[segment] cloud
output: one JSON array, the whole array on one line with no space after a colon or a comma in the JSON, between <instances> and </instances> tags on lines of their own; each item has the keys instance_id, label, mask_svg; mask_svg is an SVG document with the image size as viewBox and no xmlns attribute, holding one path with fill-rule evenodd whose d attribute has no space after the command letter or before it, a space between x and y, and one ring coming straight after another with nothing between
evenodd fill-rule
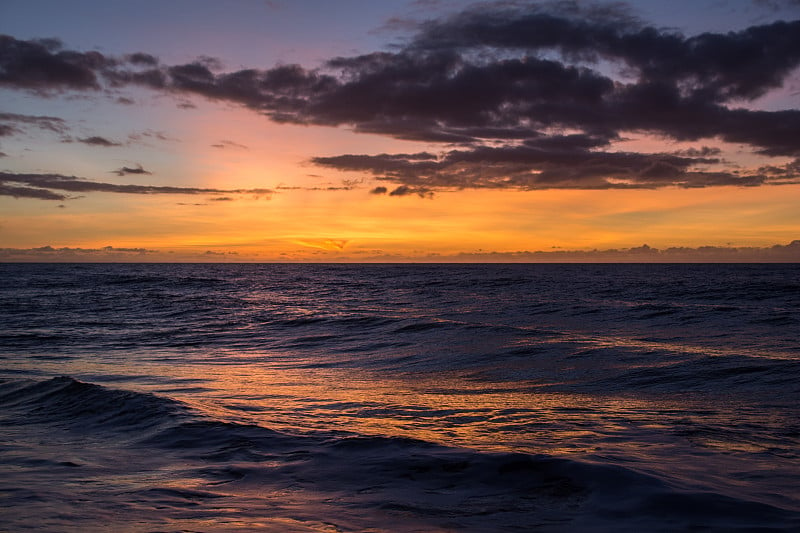
<instances>
[{"instance_id":1,"label":"cloud","mask_svg":"<svg viewBox=\"0 0 800 533\"><path fill-rule=\"evenodd\" d=\"M779 86L800 61L796 34L800 33L800 22L778 22L728 34L704 34L693 38L630 23L630 18L593 13L548 13L534 6L506 10L496 7L467 11L443 21L427 22L407 48L395 53L383 52L330 60L326 65L335 75L294 65L216 73L203 61L163 68L164 76L155 83L139 82L158 88L243 104L282 122L354 126L356 130L419 140L447 142L476 142L489 137L504 140L520 138L540 128L579 128L588 133L615 133L622 130L648 131L683 140L719 136L732 142L745 142L768 150L794 153L799 148L796 142L774 144L779 135L771 135L762 123L774 118L789 126L781 134L797 132L798 112L753 112L722 105L738 99L753 99ZM599 71L567 61L535 56L548 51L585 60L604 59L624 66L636 81L622 84ZM472 59L493 51L502 57L497 59Z\"/></svg>"},{"instance_id":2,"label":"cloud","mask_svg":"<svg viewBox=\"0 0 800 533\"><path fill-rule=\"evenodd\" d=\"M690 148L673 152L674 156L675 155L690 157L707 157L720 155L722 151L718 148L714 147L703 146L699 148Z\"/></svg>"},{"instance_id":3,"label":"cloud","mask_svg":"<svg viewBox=\"0 0 800 533\"><path fill-rule=\"evenodd\" d=\"M390 194L398 196L411 192L428 193L430 188L499 188L527 190L560 188L607 189L720 186L724 185L747 186L800 183L800 168L796 162L774 167L763 167L750 171L741 170L719 171L700 170L701 166L718 162L719 159L700 156L690 157L666 153L602 152L560 143L549 137L544 145L534 142L517 146L479 147L445 152L436 160L420 160L412 157L405 159L392 155L348 155L313 158L315 164L342 170L368 172L378 179L405 184Z\"/></svg>"},{"instance_id":4,"label":"cloud","mask_svg":"<svg viewBox=\"0 0 800 533\"><path fill-rule=\"evenodd\" d=\"M780 86L783 80L800 62L800 21L782 21L728 33L706 33L688 37L676 32L648 26L632 17L617 5L595 5L570 2L505 7L499 4L468 9L447 19L424 23L412 46L419 50L485 49L537 51L552 50L565 56L595 60L600 58L624 64L639 78L639 83L665 83L680 86L688 95L722 102L731 98L755 98L764 94L766 90Z\"/></svg>"},{"instance_id":5,"label":"cloud","mask_svg":"<svg viewBox=\"0 0 800 533\"><path fill-rule=\"evenodd\" d=\"M246 149L250 149L246 146L229 140L223 140L211 145L213 147L222 149L229 148Z\"/></svg>"},{"instance_id":6,"label":"cloud","mask_svg":"<svg viewBox=\"0 0 800 533\"><path fill-rule=\"evenodd\" d=\"M45 116L25 115L21 114L0 112L0 136L9 136L19 131L19 128L23 127L30 126L60 134L65 133L68 129L66 122L59 117ZM13 126L7 123L15 124Z\"/></svg>"},{"instance_id":7,"label":"cloud","mask_svg":"<svg viewBox=\"0 0 800 533\"><path fill-rule=\"evenodd\" d=\"M440 149L418 154L348 154L313 158L311 162L333 169L361 172L394 184L391 195L424 194L439 188L508 188L512 189L751 186L798 182L798 175L784 161L800 158L800 109L757 110L757 99L783 86L800 65L800 20L782 20L730 32L688 35L650 25L632 15L625 5L566 2L485 2L444 17L404 26L412 32L405 44L386 51L330 59L317 69L294 64L226 71L217 59L201 58L181 65L164 65L154 56L138 53L116 58L97 53L65 50L57 41L20 41L8 36L0 40L0 86L43 91L84 90L132 85L172 94L183 102L195 96L242 105L281 123L350 127L355 131L430 143ZM632 133L704 145L725 142L762 157L782 157L783 174L736 168L722 160L717 147L687 149L677 153L645 153L620 150L614 145ZM214 144L214 148L235 147L230 140Z\"/></svg>"},{"instance_id":8,"label":"cloud","mask_svg":"<svg viewBox=\"0 0 800 533\"><path fill-rule=\"evenodd\" d=\"M138 133L135 132L128 135L128 142L144 142L148 139L152 140L165 141L175 142L180 140L170 137L165 132L152 130L146 130Z\"/></svg>"},{"instance_id":9,"label":"cloud","mask_svg":"<svg viewBox=\"0 0 800 533\"><path fill-rule=\"evenodd\" d=\"M62 44L55 39L22 41L6 35L0 35L0 86L45 91L69 89L82 90L96 90L101 88L97 73L116 65L115 61L98 52L88 52L84 53L66 50L61 50Z\"/></svg>"},{"instance_id":10,"label":"cloud","mask_svg":"<svg viewBox=\"0 0 800 533\"><path fill-rule=\"evenodd\" d=\"M434 253L423 256L403 256L378 250L354 250L344 256L344 250L350 241L342 239L309 239L296 242L313 250L312 254L321 254L324 261L363 262L403 262L540 263L765 263L800 263L800 240L765 247L729 246L672 247L660 249L645 245L629 248L611 249L493 252L479 251L447 255ZM155 250L142 247L122 247L106 246L99 248L89 248L46 245L32 248L0 248L0 261L20 262L127 261L139 261L152 262L168 259L172 261L223 260L239 261L255 259L254 257L232 251L207 250L179 255L171 251ZM309 258L307 249L293 259L306 262Z\"/></svg>"},{"instance_id":11,"label":"cloud","mask_svg":"<svg viewBox=\"0 0 800 533\"><path fill-rule=\"evenodd\" d=\"M157 251L144 248L138 248L105 246L101 248L61 247L45 246L24 249L14 248L0 248L0 259L6 261L57 261L88 260L124 260L128 258L136 258L140 260L149 255L158 253Z\"/></svg>"},{"instance_id":12,"label":"cloud","mask_svg":"<svg viewBox=\"0 0 800 533\"><path fill-rule=\"evenodd\" d=\"M431 259L438 261L481 262L560 263L617 263L621 262L632 263L795 263L800 261L800 240L795 240L786 245L777 245L766 247L748 247L714 246L655 248L645 245L629 248L597 250L569 250L461 253L454 256L437 256Z\"/></svg>"},{"instance_id":13,"label":"cloud","mask_svg":"<svg viewBox=\"0 0 800 533\"><path fill-rule=\"evenodd\" d=\"M61 201L67 199L66 195L49 190L37 187L29 187L24 185L14 184L19 181L14 179L6 180L0 172L0 196L10 196L16 198L32 198L44 200L57 200ZM19 180L23 182L25 180Z\"/></svg>"},{"instance_id":14,"label":"cloud","mask_svg":"<svg viewBox=\"0 0 800 533\"><path fill-rule=\"evenodd\" d=\"M157 250L141 247L126 247L106 246L98 248L85 248L77 246L58 246L46 245L32 248L0 248L0 261L11 262L132 262L148 263L168 261L173 262L241 261L246 260L252 261L254 257L242 256L236 251L202 251L176 252L169 250Z\"/></svg>"},{"instance_id":15,"label":"cloud","mask_svg":"<svg viewBox=\"0 0 800 533\"><path fill-rule=\"evenodd\" d=\"M131 174L138 175L152 175L152 172L148 171L143 168L141 164L137 164L137 167L128 167L124 166L118 169L111 172L119 176L123 176Z\"/></svg>"},{"instance_id":16,"label":"cloud","mask_svg":"<svg viewBox=\"0 0 800 533\"><path fill-rule=\"evenodd\" d=\"M225 258L227 256L237 256L240 254L235 251L219 251L207 250L200 255L205 256L208 258L211 257L219 259Z\"/></svg>"},{"instance_id":17,"label":"cloud","mask_svg":"<svg viewBox=\"0 0 800 533\"><path fill-rule=\"evenodd\" d=\"M423 198L429 198L433 196L433 192L424 187L411 187L406 185L402 185L389 192L389 196L397 196L417 195Z\"/></svg>"},{"instance_id":18,"label":"cloud","mask_svg":"<svg viewBox=\"0 0 800 533\"><path fill-rule=\"evenodd\" d=\"M96 51L83 52L65 49L59 39L46 39L20 40L8 35L0 35L0 87L29 90L44 96L51 96L62 91L98 91L104 88L116 88L128 85L142 85L157 88L164 88L168 82L156 56L138 52L121 57L108 56Z\"/></svg>"},{"instance_id":19,"label":"cloud","mask_svg":"<svg viewBox=\"0 0 800 533\"><path fill-rule=\"evenodd\" d=\"M159 63L157 58L149 54L141 53L135 53L127 56L126 58L128 62L134 65L155 66Z\"/></svg>"},{"instance_id":20,"label":"cloud","mask_svg":"<svg viewBox=\"0 0 800 533\"><path fill-rule=\"evenodd\" d=\"M205 188L120 184L107 183L92 181L73 176L66 176L58 174L20 174L4 172L0 172L0 196L9 196L17 198L30 198L62 201L70 198L66 193L86 193L95 192L150 195L163 194L184 194L188 195L201 194L272 194L270 189L233 189L229 190Z\"/></svg>"},{"instance_id":21,"label":"cloud","mask_svg":"<svg viewBox=\"0 0 800 533\"><path fill-rule=\"evenodd\" d=\"M347 239L305 239L294 241L296 244L320 250L339 251L343 250L350 241Z\"/></svg>"},{"instance_id":22,"label":"cloud","mask_svg":"<svg viewBox=\"0 0 800 533\"><path fill-rule=\"evenodd\" d=\"M113 147L122 146L122 144L117 142L111 141L103 137L97 136L92 136L90 137L78 139L79 142L92 146L107 147Z\"/></svg>"}]
</instances>

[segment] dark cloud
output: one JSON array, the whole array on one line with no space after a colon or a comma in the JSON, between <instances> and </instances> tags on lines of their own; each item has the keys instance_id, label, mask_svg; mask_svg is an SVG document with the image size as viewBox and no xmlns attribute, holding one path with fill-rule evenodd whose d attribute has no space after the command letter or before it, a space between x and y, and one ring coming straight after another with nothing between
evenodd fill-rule
<instances>
[{"instance_id":1,"label":"dark cloud","mask_svg":"<svg viewBox=\"0 0 800 533\"><path fill-rule=\"evenodd\" d=\"M154 56L142 53L135 53L119 58L105 55L96 51L82 52L64 49L62 43L56 39L20 40L8 35L0 35L0 87L30 90L45 94L67 90L98 90L106 86L117 87L130 84L147 86L155 88L165 88L167 84L167 76Z\"/></svg>"},{"instance_id":2,"label":"dark cloud","mask_svg":"<svg viewBox=\"0 0 800 533\"><path fill-rule=\"evenodd\" d=\"M128 135L128 140L134 142L140 142L144 140L143 138L154 140L163 141L178 141L178 139L170 137L165 133L161 131L150 130L146 130L141 132L132 133Z\"/></svg>"},{"instance_id":3,"label":"dark cloud","mask_svg":"<svg viewBox=\"0 0 800 533\"><path fill-rule=\"evenodd\" d=\"M800 62L800 21L775 23L726 34L704 34L692 37L648 27L615 8L587 11L578 4L564 3L523 7L483 6L443 20L425 23L411 44L402 51L331 60L328 65L343 72L334 91L301 110L319 122L353 124L355 129L409 139L463 144L463 150L444 152L436 160L420 161L410 157L350 155L312 159L314 163L343 170L360 171L408 186L443 187L583 188L742 185L776 183L770 176L757 171L709 171L709 165L721 163L716 148L673 154L628 153L604 150L625 131L636 131L682 141L717 139L751 146L754 152L769 156L800 155L800 110L758 111L734 107L737 101L756 98L779 86ZM600 59L623 66L626 78L617 80L587 66ZM781 183L798 183L797 172L786 172ZM557 132L565 129L581 132L569 136ZM489 141L501 144L497 147L486 147Z\"/></svg>"},{"instance_id":4,"label":"dark cloud","mask_svg":"<svg viewBox=\"0 0 800 533\"><path fill-rule=\"evenodd\" d=\"M239 143L234 142L229 140L223 140L219 142L211 145L211 147L223 149L228 148L248 149L248 147Z\"/></svg>"},{"instance_id":5,"label":"dark cloud","mask_svg":"<svg viewBox=\"0 0 800 533\"><path fill-rule=\"evenodd\" d=\"M411 45L420 50L445 50L496 49L527 51L554 50L566 56L592 60L600 58L622 62L644 81L651 82L663 81L682 84L685 89L724 99L735 97L753 98L762 95L765 90L779 86L784 78L800 61L800 21L781 21L726 34L708 33L687 37L679 33L644 25L613 4L608 6L561 2L531 5L504 7L498 4L469 9L449 18L425 23Z\"/></svg>"},{"instance_id":6,"label":"dark cloud","mask_svg":"<svg viewBox=\"0 0 800 533\"><path fill-rule=\"evenodd\" d=\"M433 188L505 188L524 189L578 188L597 189L621 188L698 187L726 185L749 186L768 184L800 183L800 171L792 165L785 165L770 173L763 169L747 172L739 170L723 171L702 170L703 166L718 162L719 159L699 156L690 157L667 153L605 152L586 149L579 139L546 137L543 144L536 139L523 145L508 147L481 147L445 152L437 160L422 160L411 157L403 158L393 155L347 155L312 159L316 164L341 170L367 172L379 179L403 184L408 187L400 192L412 191L411 187L420 188L425 192Z\"/></svg>"},{"instance_id":7,"label":"dark cloud","mask_svg":"<svg viewBox=\"0 0 800 533\"><path fill-rule=\"evenodd\" d=\"M137 164L137 167L128 167L124 166L118 169L111 172L119 176L123 176L131 174L138 175L152 175L152 172L148 171L143 168L141 164Z\"/></svg>"},{"instance_id":8,"label":"dark cloud","mask_svg":"<svg viewBox=\"0 0 800 533\"><path fill-rule=\"evenodd\" d=\"M537 263L541 262L564 263L570 262L613 263L622 262L645 263L769 263L795 263L800 261L800 240L795 240L788 244L765 247L702 246L694 248L690 247L674 247L659 249L646 245L630 248L579 251L575 250L529 251L505 252L485 252L463 253L447 258L458 261L481 262L526 262Z\"/></svg>"},{"instance_id":9,"label":"dark cloud","mask_svg":"<svg viewBox=\"0 0 800 533\"><path fill-rule=\"evenodd\" d=\"M61 42L52 39L42 40L21 41L6 35L0 35L0 86L45 91L68 89L84 90L101 88L97 73L114 66L116 62L97 52L88 52L84 53L65 50L61 50Z\"/></svg>"},{"instance_id":10,"label":"dark cloud","mask_svg":"<svg viewBox=\"0 0 800 533\"><path fill-rule=\"evenodd\" d=\"M706 157L719 155L722 152L720 148L714 147L703 146L699 148L691 148L677 151L672 153L676 155L691 157Z\"/></svg>"},{"instance_id":11,"label":"dark cloud","mask_svg":"<svg viewBox=\"0 0 800 533\"><path fill-rule=\"evenodd\" d=\"M70 260L85 258L89 260L115 257L120 258L135 256L144 256L157 253L156 251L144 248L138 248L105 246L101 248L57 247L46 245L44 246L24 249L14 248L0 248L0 256L3 260L18 261L59 260L59 259Z\"/></svg>"},{"instance_id":12,"label":"dark cloud","mask_svg":"<svg viewBox=\"0 0 800 533\"><path fill-rule=\"evenodd\" d=\"M389 196L394 196L398 197L401 196L416 195L422 198L433 198L433 192L429 189L425 187L414 187L406 185L402 185L389 192Z\"/></svg>"},{"instance_id":13,"label":"dark cloud","mask_svg":"<svg viewBox=\"0 0 800 533\"><path fill-rule=\"evenodd\" d=\"M92 146L107 147L113 147L122 146L122 144L117 142L111 141L103 137L96 136L89 137L78 139L79 142Z\"/></svg>"},{"instance_id":14,"label":"dark cloud","mask_svg":"<svg viewBox=\"0 0 800 533\"><path fill-rule=\"evenodd\" d=\"M159 62L157 58L149 54L141 53L134 53L126 56L127 61L133 65L154 66L158 65Z\"/></svg>"},{"instance_id":15,"label":"dark cloud","mask_svg":"<svg viewBox=\"0 0 800 533\"><path fill-rule=\"evenodd\" d=\"M16 198L31 198L45 200L57 200L62 201L68 198L66 195L46 189L16 184L20 181L24 183L24 180L16 180L12 178L7 180L3 176L4 173L0 173L0 196L8 196Z\"/></svg>"},{"instance_id":16,"label":"dark cloud","mask_svg":"<svg viewBox=\"0 0 800 533\"><path fill-rule=\"evenodd\" d=\"M62 119L58 117L46 116L24 115L21 114L0 112L0 136L9 136L15 133L19 132L19 128L30 126L60 134L65 133L68 129L66 122Z\"/></svg>"},{"instance_id":17,"label":"dark cloud","mask_svg":"<svg viewBox=\"0 0 800 533\"><path fill-rule=\"evenodd\" d=\"M29 89L95 89L102 85L140 85L186 98L196 96L243 105L278 122L350 127L356 131L441 145L437 153L360 155L356 154L314 158L313 163L330 168L366 173L395 184L394 195L427 193L436 188L584 188L743 185L798 182L797 171L787 170L781 175L733 168L720 159L718 149L702 148L674 153L636 153L616 150L613 144L631 133L652 135L667 140L704 143L721 141L742 145L742 150L768 157L800 157L800 109L758 110L744 105L783 85L800 64L800 20L782 20L733 32L690 35L654 27L632 16L624 4L593 4L569 1L534 3L506 2L479 4L455 14L417 24L406 44L388 51L331 59L315 70L296 65L225 71L217 59L203 58L181 65L164 65L148 54L133 54L120 58L63 50L58 42L20 41L4 36L0 42L0 84ZM213 147L234 146L223 141Z\"/></svg>"},{"instance_id":18,"label":"dark cloud","mask_svg":"<svg viewBox=\"0 0 800 533\"><path fill-rule=\"evenodd\" d=\"M167 141L175 141L176 139L170 137L165 133L161 131L147 130L142 133L142 135L160 140Z\"/></svg>"},{"instance_id":19,"label":"dark cloud","mask_svg":"<svg viewBox=\"0 0 800 533\"><path fill-rule=\"evenodd\" d=\"M272 194L270 189L234 189L230 190L220 189L145 185L117 184L97 182L73 176L66 176L58 174L23 174L0 172L0 195L21 198L32 198L48 200L65 200L71 197L64 193L82 193L97 192L152 195L163 194Z\"/></svg>"},{"instance_id":20,"label":"dark cloud","mask_svg":"<svg viewBox=\"0 0 800 533\"><path fill-rule=\"evenodd\" d=\"M160 67L141 70L128 69L126 64L123 68L111 69L107 69L102 73L109 85L116 88L128 85L135 85L146 86L155 89L166 89L168 84L168 76Z\"/></svg>"},{"instance_id":21,"label":"dark cloud","mask_svg":"<svg viewBox=\"0 0 800 533\"><path fill-rule=\"evenodd\" d=\"M553 263L576 262L607 263L627 262L648 263L712 262L739 263L751 262L760 263L797 263L800 259L800 239L784 245L780 244L766 247L722 246L676 247L659 249L644 245L632 248L583 250L566 250L497 252L480 251L453 255L430 254L426 257L416 257L414 261L453 262L510 262ZM7 261L43 261L62 260L69 261L82 260L93 261L117 258L152 256L164 252L140 247L121 247L107 246L100 248L58 247L46 245L32 248L0 248L0 259ZM297 242L307 247L316 248L322 253L326 251L342 252L350 241L331 239L308 239ZM343 260L372 261L402 260L402 257L377 250L367 251L352 251L353 257L339 256ZM237 252L208 250L197 255L203 257L237 256ZM363 256L372 253L372 258Z\"/></svg>"},{"instance_id":22,"label":"dark cloud","mask_svg":"<svg viewBox=\"0 0 800 533\"><path fill-rule=\"evenodd\" d=\"M285 191L348 191L353 190L356 186L348 185L338 186L316 187L290 186L278 185L274 190Z\"/></svg>"}]
</instances>

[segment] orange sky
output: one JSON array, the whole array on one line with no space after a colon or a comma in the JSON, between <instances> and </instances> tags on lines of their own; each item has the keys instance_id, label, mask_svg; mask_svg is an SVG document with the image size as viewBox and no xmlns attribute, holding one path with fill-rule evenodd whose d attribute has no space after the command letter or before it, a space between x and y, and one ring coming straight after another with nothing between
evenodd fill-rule
<instances>
[{"instance_id":1,"label":"orange sky","mask_svg":"<svg viewBox=\"0 0 800 533\"><path fill-rule=\"evenodd\" d=\"M510 137L457 143L396 131L363 133L373 123L350 117L335 124L315 110L302 118L278 119L235 94L208 98L207 89L157 89L102 81L107 74L97 71L99 90L53 85L39 86L23 77L0 85L0 182L16 189L0 196L0 248L6 249L2 259L76 260L75 249L145 249L112 255L120 260L339 261L456 259L480 254L567 250L584 251L639 247L768 247L800 238L800 182L790 169L799 152L762 153L767 141L727 132L682 140L673 130L618 129L614 136L579 154L697 159L693 166L675 169L689 174L673 183L639 182L630 190L586 184L504 186L502 167L446 167L448 159L501 147L513 152L522 142ZM353 20L362 30L338 41L331 35L344 32L344 20L321 30L310 2L261 13L273 28L291 22L309 34L307 49L298 44L287 29L271 35L268 64L256 64L248 41L199 40L177 46L179 27L172 46L162 33L152 43L129 36L112 46L100 46L107 35L98 31L93 45L83 45L75 22L42 21L24 2L9 2L0 12L9 22L0 31L16 41L48 37L62 38L61 48L83 52L98 48L108 57L124 58L135 52L152 54L161 71L175 77L165 57L177 63L196 57L223 57L205 61L219 76L242 69L266 69L284 64L281 54L293 61L322 62L336 55L354 57L378 50L382 34L370 31L398 13L447 21L447 10L424 15L399 0ZM725 101L726 110L741 109L797 112L797 69L791 68L782 84L753 98ZM433 174L351 168L342 163L316 164L312 158L336 158L346 154L365 154L371 166L399 160L410 166L434 160L440 169ZM576 124L532 128L528 142L565 142L584 137L595 143L593 129ZM43 181L49 176L106 185L159 187L146 194L104 190L54 189ZM765 17L764 13L740 11L741 18L717 21L736 32ZM458 186L459 172L484 172L498 172L489 188L474 181ZM255 24L233 10L225 24L256 38ZM705 181L717 171L727 176L718 185L692 184L693 171ZM645 2L631 6L642 19L658 13L654 4ZM783 168L785 186L763 172L767 165ZM757 187L731 184L753 175L762 180ZM86 30L103 21L86 10ZM771 12L771 20L787 20L797 12ZM63 253L33 251L44 246L69 249ZM592 76L607 76L607 67L598 65ZM241 62L233 63L235 45L242 49ZM325 38L337 49L325 54ZM715 6L697 4L710 15ZM447 117L436 124L449 131ZM387 194L406 187L411 194ZM394 128L411 115L397 116ZM469 14L467 2L454 5ZM543 169L533 164L530 177ZM197 4L199 18L207 5ZM429 154L420 160L407 154ZM355 118L360 103L353 101ZM613 172L605 177L616 184Z\"/></svg>"}]
</instances>

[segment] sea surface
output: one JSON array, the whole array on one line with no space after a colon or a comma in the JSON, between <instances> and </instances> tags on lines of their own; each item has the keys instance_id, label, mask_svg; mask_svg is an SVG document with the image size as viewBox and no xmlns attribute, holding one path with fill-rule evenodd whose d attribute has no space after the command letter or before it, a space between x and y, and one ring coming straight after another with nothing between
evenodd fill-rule
<instances>
[{"instance_id":1,"label":"sea surface","mask_svg":"<svg viewBox=\"0 0 800 533\"><path fill-rule=\"evenodd\" d=\"M354 265L0 264L0 531L115 532L317 531L424 532L447 531L800 531L800 265Z\"/></svg>"}]
</instances>

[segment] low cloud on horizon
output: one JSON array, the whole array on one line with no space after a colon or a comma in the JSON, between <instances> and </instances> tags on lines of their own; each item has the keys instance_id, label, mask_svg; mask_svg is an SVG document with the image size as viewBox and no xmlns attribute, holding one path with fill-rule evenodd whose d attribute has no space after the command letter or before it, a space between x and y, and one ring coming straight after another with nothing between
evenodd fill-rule
<instances>
[{"instance_id":1,"label":"low cloud on horizon","mask_svg":"<svg viewBox=\"0 0 800 533\"><path fill-rule=\"evenodd\" d=\"M313 250L318 256L294 259L293 262L313 261L366 263L385 262L414 262L441 263L458 262L483 263L795 263L800 262L800 238L785 245L779 244L763 247L704 246L694 247L672 247L659 249L644 245L638 247L600 250L565 250L498 252L479 252L451 254L430 254L423 256L399 256L388 254L365 252L360 255L348 255L344 248L351 242L345 239L319 239L315 241L297 241ZM169 261L186 262L223 261L227 259L233 262L282 262L286 260L275 258L269 259L236 251L219 250L175 253L153 249L105 246L101 248L57 247L47 245L33 248L0 248L0 262L75 262L105 260L120 262L156 262Z\"/></svg>"}]
</instances>

